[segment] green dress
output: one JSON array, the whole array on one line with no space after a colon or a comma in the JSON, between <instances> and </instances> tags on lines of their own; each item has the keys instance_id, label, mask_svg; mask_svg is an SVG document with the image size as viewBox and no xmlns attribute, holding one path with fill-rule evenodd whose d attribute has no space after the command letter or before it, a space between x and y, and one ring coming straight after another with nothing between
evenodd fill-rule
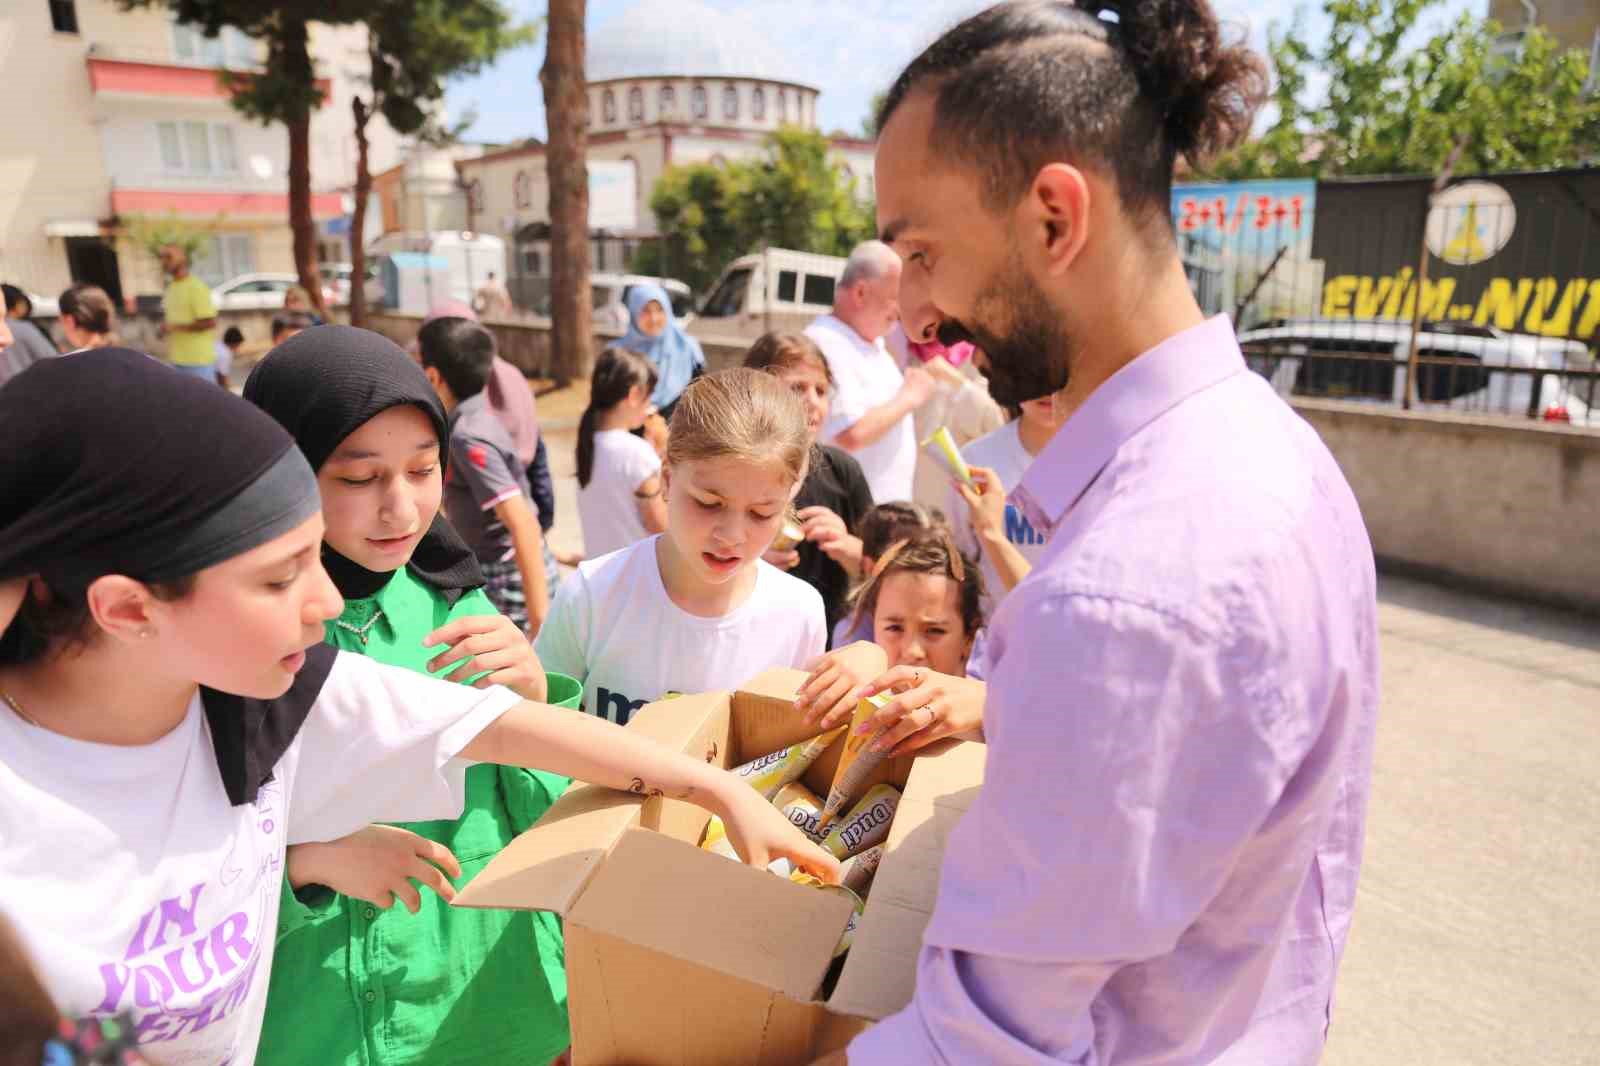
<instances>
[{"instance_id":1,"label":"green dress","mask_svg":"<svg viewBox=\"0 0 1600 1066\"><path fill-rule=\"evenodd\" d=\"M416 916L397 903L386 911L326 890L294 893L285 882L267 1008L257 1061L260 1066L394 1066L406 1064L542 1066L570 1044L563 939L558 917L547 913L452 908L426 889ZM424 648L422 638L451 619L496 613L481 589L462 596L453 607L403 568L371 598L348 601L337 623L327 623L326 640L338 648L422 672L442 647ZM466 772L466 806L459 820L409 823L402 827L449 847L463 867L458 889L485 867L492 856L540 817L569 784L567 777L517 768L478 764Z\"/></svg>"}]
</instances>

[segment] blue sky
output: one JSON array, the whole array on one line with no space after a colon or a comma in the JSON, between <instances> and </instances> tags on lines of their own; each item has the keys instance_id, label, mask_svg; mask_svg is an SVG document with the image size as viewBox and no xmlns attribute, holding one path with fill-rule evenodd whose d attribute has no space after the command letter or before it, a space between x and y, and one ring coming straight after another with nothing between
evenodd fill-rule
<instances>
[{"instance_id":1,"label":"blue sky","mask_svg":"<svg viewBox=\"0 0 1600 1066\"><path fill-rule=\"evenodd\" d=\"M819 122L823 129L858 130L872 98L918 50L952 22L986 6L973 0L702 0L709 6L760 28L820 90ZM503 56L491 69L451 86L447 99L452 116L474 109L479 117L467 135L472 140L509 141L545 134L542 97L537 78L544 53L542 43ZM1286 24L1301 8L1311 33L1326 32L1320 6L1288 0L1213 0L1225 20L1244 27L1259 47L1264 47L1267 26L1274 22ZM1488 0L1440 0L1424 19L1426 26L1435 27L1465 12L1483 15ZM642 0L589 0L588 28L591 32L619 18ZM546 0L505 0L521 19L535 19L545 12ZM643 0L654 4L672 0Z\"/></svg>"}]
</instances>

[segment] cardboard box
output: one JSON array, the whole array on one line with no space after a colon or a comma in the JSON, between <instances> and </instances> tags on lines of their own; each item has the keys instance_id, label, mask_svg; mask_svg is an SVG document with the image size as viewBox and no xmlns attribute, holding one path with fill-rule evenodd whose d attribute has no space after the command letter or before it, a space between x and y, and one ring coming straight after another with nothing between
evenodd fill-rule
<instances>
[{"instance_id":1,"label":"cardboard box","mask_svg":"<svg viewBox=\"0 0 1600 1066\"><path fill-rule=\"evenodd\" d=\"M853 910L849 902L697 848L708 815L694 805L658 797L647 799L583 784L573 786L534 828L518 837L456 897L457 906L549 910L564 915L575 1064L795 1066L843 1046L866 1025L900 1010L911 998L921 937L932 910L946 837L981 785L985 750L983 744L947 742L921 758L888 760L870 783L891 781L904 791L855 941L831 998L817 999L834 947ZM778 669L761 675L736 692L686 696L648 706L633 716L629 728L725 768L807 738L808 732L791 704L804 673ZM801 778L812 790L825 795L838 760L842 738Z\"/></svg>"}]
</instances>

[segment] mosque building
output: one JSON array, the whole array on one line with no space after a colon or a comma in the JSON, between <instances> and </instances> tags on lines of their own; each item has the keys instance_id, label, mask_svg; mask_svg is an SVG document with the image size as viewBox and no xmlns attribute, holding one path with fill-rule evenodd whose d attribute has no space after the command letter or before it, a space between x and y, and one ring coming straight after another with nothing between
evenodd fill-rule
<instances>
[{"instance_id":1,"label":"mosque building","mask_svg":"<svg viewBox=\"0 0 1600 1066\"><path fill-rule=\"evenodd\" d=\"M644 0L588 35L587 48L588 163L590 179L594 271L622 271L640 242L659 233L648 202L657 181L668 166L705 162L718 164L762 154L766 137L784 124L816 130L819 89L791 70L791 63L743 19L731 19L697 0ZM548 276L548 190L543 143L530 143L457 160L456 167L466 192L469 227L505 238L513 280ZM832 137L835 159L854 180L858 195L869 200L873 194L873 143L859 138Z\"/></svg>"}]
</instances>

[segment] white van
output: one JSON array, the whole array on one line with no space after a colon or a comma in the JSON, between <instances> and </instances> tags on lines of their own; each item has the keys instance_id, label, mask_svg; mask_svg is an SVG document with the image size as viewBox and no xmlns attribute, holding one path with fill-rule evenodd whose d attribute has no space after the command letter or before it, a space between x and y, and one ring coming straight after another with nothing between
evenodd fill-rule
<instances>
[{"instance_id":1,"label":"white van","mask_svg":"<svg viewBox=\"0 0 1600 1066\"><path fill-rule=\"evenodd\" d=\"M745 256L729 264L699 309L688 331L697 337L722 338L750 341L771 330L797 331L832 309L835 286L846 262L845 258L783 249L769 249L764 252Z\"/></svg>"},{"instance_id":2,"label":"white van","mask_svg":"<svg viewBox=\"0 0 1600 1066\"><path fill-rule=\"evenodd\" d=\"M442 258L448 268L445 276L436 279L429 277L428 297L435 304L454 299L471 307L477 290L487 281L491 271L502 284L508 279L505 241L498 237L467 231L446 231L431 233L415 231L389 233L378 238L369 246L368 254L375 260L384 255L400 252L424 253Z\"/></svg>"}]
</instances>

